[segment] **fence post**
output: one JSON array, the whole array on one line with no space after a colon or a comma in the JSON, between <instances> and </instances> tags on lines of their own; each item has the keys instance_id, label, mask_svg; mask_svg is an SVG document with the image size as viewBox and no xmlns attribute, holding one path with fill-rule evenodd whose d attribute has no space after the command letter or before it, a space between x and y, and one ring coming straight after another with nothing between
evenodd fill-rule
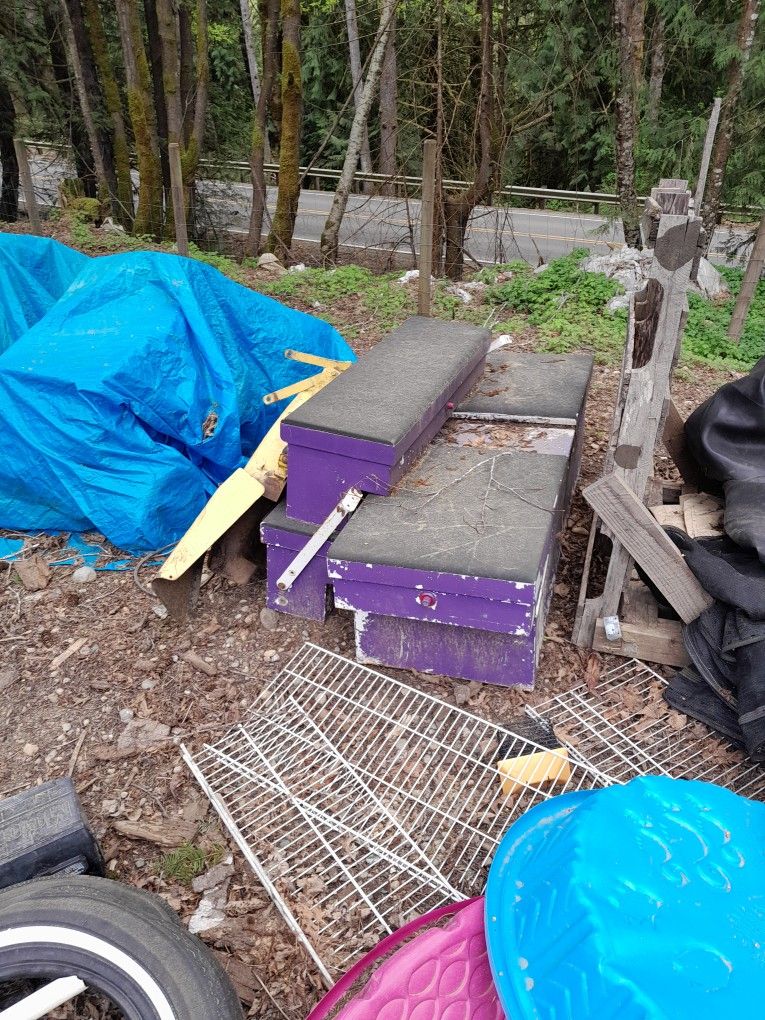
<instances>
[{"instance_id":1,"label":"fence post","mask_svg":"<svg viewBox=\"0 0 765 1020\"><path fill-rule=\"evenodd\" d=\"M742 334L747 314L755 294L757 285L760 279L765 261L765 214L761 219L750 257L735 305L728 331L728 336L733 342L738 343Z\"/></svg>"},{"instance_id":2,"label":"fence post","mask_svg":"<svg viewBox=\"0 0 765 1020\"><path fill-rule=\"evenodd\" d=\"M14 138L13 142L19 170L19 174L24 194L25 204L28 219L33 233L37 235L41 235L41 223L36 199L31 171L24 142L18 138Z\"/></svg>"},{"instance_id":3,"label":"fence post","mask_svg":"<svg viewBox=\"0 0 765 1020\"><path fill-rule=\"evenodd\" d=\"M423 179L421 203L421 227L420 236L418 314L429 317L431 313L431 282L433 247L434 210L435 188L436 146L435 140L425 140L423 148Z\"/></svg>"},{"instance_id":4,"label":"fence post","mask_svg":"<svg viewBox=\"0 0 765 1020\"><path fill-rule=\"evenodd\" d=\"M179 144L171 141L168 145L169 166L171 181L171 189L175 230L177 250L179 255L188 256L188 242L182 169Z\"/></svg>"}]
</instances>

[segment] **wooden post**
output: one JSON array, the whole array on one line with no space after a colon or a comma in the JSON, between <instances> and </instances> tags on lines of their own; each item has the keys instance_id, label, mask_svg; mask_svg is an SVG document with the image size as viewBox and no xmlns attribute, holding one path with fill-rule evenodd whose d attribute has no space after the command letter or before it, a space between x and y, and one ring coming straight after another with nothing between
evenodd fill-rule
<instances>
[{"instance_id":1,"label":"wooden post","mask_svg":"<svg viewBox=\"0 0 765 1020\"><path fill-rule=\"evenodd\" d=\"M761 219L753 247L739 293L737 297L728 331L728 336L733 342L738 343L742 334L747 314L755 294L765 263L765 214Z\"/></svg>"},{"instance_id":2,"label":"wooden post","mask_svg":"<svg viewBox=\"0 0 765 1020\"><path fill-rule=\"evenodd\" d=\"M420 240L418 314L429 317L431 313L431 286L435 185L436 144L435 140L425 140L423 148L423 162Z\"/></svg>"},{"instance_id":3,"label":"wooden post","mask_svg":"<svg viewBox=\"0 0 765 1020\"><path fill-rule=\"evenodd\" d=\"M175 229L178 255L188 256L188 240L185 209L185 201L179 143L171 141L168 145L169 166L171 181L171 188Z\"/></svg>"},{"instance_id":4,"label":"wooden post","mask_svg":"<svg viewBox=\"0 0 765 1020\"><path fill-rule=\"evenodd\" d=\"M23 189L27 215L33 234L41 235L41 225L32 176L24 143L21 139L14 138L14 147L18 165L21 184Z\"/></svg>"},{"instance_id":5,"label":"wooden post","mask_svg":"<svg viewBox=\"0 0 765 1020\"><path fill-rule=\"evenodd\" d=\"M700 215L714 140L719 120L721 105L721 98L715 97L712 110L708 124L694 200L694 207L696 214Z\"/></svg>"}]
</instances>

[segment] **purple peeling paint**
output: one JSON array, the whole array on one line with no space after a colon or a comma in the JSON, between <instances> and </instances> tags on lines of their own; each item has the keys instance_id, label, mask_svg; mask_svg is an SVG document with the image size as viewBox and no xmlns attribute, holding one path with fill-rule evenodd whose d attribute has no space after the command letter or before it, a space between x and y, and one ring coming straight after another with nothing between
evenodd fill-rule
<instances>
[{"instance_id":1,"label":"purple peeling paint","mask_svg":"<svg viewBox=\"0 0 765 1020\"><path fill-rule=\"evenodd\" d=\"M375 494L387 495L443 426L451 414L450 404L456 404L473 388L483 372L483 355L476 365L468 366L469 374L457 381L456 388L440 397L438 402L430 407L404 440L394 446L317 430L290 426L287 418L281 426L281 434L288 444L287 510L290 517L309 523L320 524L332 511L343 494L353 487Z\"/></svg>"},{"instance_id":2,"label":"purple peeling paint","mask_svg":"<svg viewBox=\"0 0 765 1020\"><path fill-rule=\"evenodd\" d=\"M325 622L330 606L326 561L325 556L318 554L301 573L288 591L279 591L276 585L277 580L295 557L295 550L275 544L268 544L267 549L267 605L275 611L321 622Z\"/></svg>"},{"instance_id":3,"label":"purple peeling paint","mask_svg":"<svg viewBox=\"0 0 765 1020\"><path fill-rule=\"evenodd\" d=\"M454 677L506 686L533 687L535 667L535 633L525 637L503 635L495 632L364 613L355 613L357 657L361 662Z\"/></svg>"}]
</instances>

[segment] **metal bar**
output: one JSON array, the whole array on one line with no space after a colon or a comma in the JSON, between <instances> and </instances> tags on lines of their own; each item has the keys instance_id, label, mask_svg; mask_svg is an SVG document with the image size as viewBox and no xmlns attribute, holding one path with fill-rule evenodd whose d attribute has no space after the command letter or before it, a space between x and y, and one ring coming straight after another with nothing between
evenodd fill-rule
<instances>
[{"instance_id":1,"label":"metal bar","mask_svg":"<svg viewBox=\"0 0 765 1020\"><path fill-rule=\"evenodd\" d=\"M70 976L57 979L45 985L8 1008L0 1012L0 1020L39 1020L47 1015L51 1011L67 1003L86 990L87 986L82 980L75 976Z\"/></svg>"},{"instance_id":2,"label":"metal bar","mask_svg":"<svg viewBox=\"0 0 765 1020\"><path fill-rule=\"evenodd\" d=\"M315 556L318 551L331 536L341 521L358 507L363 495L358 489L351 488L342 498L336 507L319 526L316 531L294 558L276 581L277 589L281 591L288 591Z\"/></svg>"},{"instance_id":3,"label":"metal bar","mask_svg":"<svg viewBox=\"0 0 765 1020\"><path fill-rule=\"evenodd\" d=\"M707 129L697 184L694 200L694 211L700 216L702 206L712 149L717 129L721 107L721 97L715 97Z\"/></svg>"}]
</instances>

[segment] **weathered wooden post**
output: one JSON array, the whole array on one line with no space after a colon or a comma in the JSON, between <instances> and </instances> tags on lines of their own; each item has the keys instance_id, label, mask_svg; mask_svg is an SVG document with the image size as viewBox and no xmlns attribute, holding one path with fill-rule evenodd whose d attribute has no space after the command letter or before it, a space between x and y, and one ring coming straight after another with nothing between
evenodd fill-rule
<instances>
[{"instance_id":1,"label":"weathered wooden post","mask_svg":"<svg viewBox=\"0 0 765 1020\"><path fill-rule=\"evenodd\" d=\"M14 138L14 147L16 155L21 183L23 190L27 215L33 234L41 235L41 225L32 176L27 156L26 148L23 141L18 138Z\"/></svg>"},{"instance_id":2,"label":"weathered wooden post","mask_svg":"<svg viewBox=\"0 0 765 1020\"><path fill-rule=\"evenodd\" d=\"M178 254L188 257L188 240L185 209L185 203L180 148L178 142L171 142L168 146L169 167L171 180L171 189L176 240Z\"/></svg>"},{"instance_id":3,"label":"weathered wooden post","mask_svg":"<svg viewBox=\"0 0 765 1020\"><path fill-rule=\"evenodd\" d=\"M747 314L755 294L765 263L765 214L761 219L752 250L739 293L737 297L728 331L728 336L733 342L738 343L742 334Z\"/></svg>"},{"instance_id":4,"label":"weathered wooden post","mask_svg":"<svg viewBox=\"0 0 765 1020\"><path fill-rule=\"evenodd\" d=\"M436 141L426 140L423 147L423 161L419 271L418 314L428 317L431 313L431 284L434 217L436 150Z\"/></svg>"},{"instance_id":5,"label":"weathered wooden post","mask_svg":"<svg viewBox=\"0 0 765 1020\"><path fill-rule=\"evenodd\" d=\"M708 124L694 199L694 210L699 216L702 205L713 145L719 119L721 106L721 98L715 97L712 110Z\"/></svg>"}]
</instances>

